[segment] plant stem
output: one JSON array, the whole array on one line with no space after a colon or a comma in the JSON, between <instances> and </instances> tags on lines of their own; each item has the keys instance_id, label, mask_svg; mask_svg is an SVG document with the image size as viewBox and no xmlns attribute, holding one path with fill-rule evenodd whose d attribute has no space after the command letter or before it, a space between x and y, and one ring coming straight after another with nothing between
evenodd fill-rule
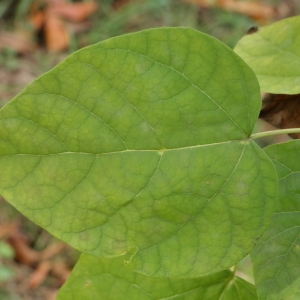
<instances>
[{"instance_id":1,"label":"plant stem","mask_svg":"<svg viewBox=\"0 0 300 300\"><path fill-rule=\"evenodd\" d=\"M276 135L285 134L296 133L300 133L300 128L290 128L286 129L274 130L271 131L261 132L253 134L250 137L250 139L255 139L265 137Z\"/></svg>"}]
</instances>

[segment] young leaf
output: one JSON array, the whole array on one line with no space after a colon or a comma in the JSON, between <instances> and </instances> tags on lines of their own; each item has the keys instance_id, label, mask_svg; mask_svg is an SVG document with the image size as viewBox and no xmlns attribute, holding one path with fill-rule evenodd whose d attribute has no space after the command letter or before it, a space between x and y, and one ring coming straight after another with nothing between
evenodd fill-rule
<instances>
[{"instance_id":1,"label":"young leaf","mask_svg":"<svg viewBox=\"0 0 300 300\"><path fill-rule=\"evenodd\" d=\"M203 277L199 278L184 279L156 278L148 277L132 271L125 267L123 263L124 257L109 259L98 258L92 255L82 254L70 277L58 293L57 300L79 300L83 299L87 300L94 299L126 300L173 299L190 300L194 299L209 300L252 300L256 300L257 298L254 286L240 278L234 276L232 272L228 271L224 271Z\"/></svg>"},{"instance_id":2,"label":"young leaf","mask_svg":"<svg viewBox=\"0 0 300 300\"><path fill-rule=\"evenodd\" d=\"M191 29L177 28L160 28L117 37L86 48L72 55L51 71L35 81L0 111L0 167L2 174L0 193L27 217L79 250L99 256L116 257L134 249L135 253L128 262L128 266L150 276L193 277L207 274L228 268L247 255L268 224L273 212L277 189L277 178L272 164L265 152L249 139L260 109L259 85L251 69L230 49L215 39Z\"/></svg>"},{"instance_id":3,"label":"young leaf","mask_svg":"<svg viewBox=\"0 0 300 300\"><path fill-rule=\"evenodd\" d=\"M245 36L239 41L234 50L239 54L254 71L258 78L262 91L277 94L296 94L300 92L300 38L299 34L300 22L300 17L294 17L285 19L268 26L260 28L256 33L250 34Z\"/></svg>"},{"instance_id":4,"label":"young leaf","mask_svg":"<svg viewBox=\"0 0 300 300\"><path fill-rule=\"evenodd\" d=\"M275 164L279 179L279 202L275 214L272 219L271 223L254 249L251 255L253 261L255 281L260 299L298 299L299 295L295 298L288 296L293 296L300 291L300 213L299 183L300 173L300 164L299 160L300 148L300 141L291 141L286 143L269 146L265 150Z\"/></svg>"}]
</instances>

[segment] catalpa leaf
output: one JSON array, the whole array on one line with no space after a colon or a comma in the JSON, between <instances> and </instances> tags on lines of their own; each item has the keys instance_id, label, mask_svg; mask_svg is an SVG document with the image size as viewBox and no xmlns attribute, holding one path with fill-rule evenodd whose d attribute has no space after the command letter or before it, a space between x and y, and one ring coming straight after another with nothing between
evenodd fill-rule
<instances>
[{"instance_id":1,"label":"catalpa leaf","mask_svg":"<svg viewBox=\"0 0 300 300\"><path fill-rule=\"evenodd\" d=\"M251 255L253 261L255 281L260 299L300 299L295 294L300 293L300 195L300 188L299 184L300 172L300 163L299 159L300 151L300 141L291 141L286 143L269 146L265 150L273 161L277 171L279 179L279 203L270 225L265 232L254 249Z\"/></svg>"},{"instance_id":2,"label":"catalpa leaf","mask_svg":"<svg viewBox=\"0 0 300 300\"><path fill-rule=\"evenodd\" d=\"M81 251L104 257L116 257L134 249L135 253L127 263L129 267L150 276L193 277L223 270L233 265L251 251L257 238L262 234L274 212L274 201L277 191L277 178L270 158L249 138L260 109L259 85L251 69L230 49L215 39L191 29L175 28L160 28L117 37L86 48L75 53L51 71L36 80L0 111L0 167L2 175L0 193L26 216L53 234Z\"/></svg>"},{"instance_id":3,"label":"catalpa leaf","mask_svg":"<svg viewBox=\"0 0 300 300\"><path fill-rule=\"evenodd\" d=\"M300 92L300 38L299 34L300 22L300 17L294 17L279 21L271 25L260 28L257 32L244 36L236 45L235 50L255 72L261 87L262 91L277 94L296 94Z\"/></svg>"},{"instance_id":4,"label":"catalpa leaf","mask_svg":"<svg viewBox=\"0 0 300 300\"><path fill-rule=\"evenodd\" d=\"M86 254L82 254L70 277L58 293L57 300L79 300L83 299L88 300L98 299L125 300L129 299L134 300L166 299L187 300L201 299L202 300L254 300L258 299L253 285L236 276L231 271L224 271L203 277L199 278L178 279L166 278L158 278L148 277L132 271L125 267L123 263L126 258L120 257L111 259L99 258Z\"/></svg>"}]
</instances>

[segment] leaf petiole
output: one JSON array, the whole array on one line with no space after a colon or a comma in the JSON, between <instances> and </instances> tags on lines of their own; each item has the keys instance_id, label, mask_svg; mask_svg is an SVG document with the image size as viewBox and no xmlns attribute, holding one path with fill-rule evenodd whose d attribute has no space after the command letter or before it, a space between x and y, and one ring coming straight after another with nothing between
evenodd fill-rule
<instances>
[{"instance_id":1,"label":"leaf petiole","mask_svg":"<svg viewBox=\"0 0 300 300\"><path fill-rule=\"evenodd\" d=\"M262 132L256 133L251 135L250 138L251 139L256 139L271 136L276 135L287 134L296 133L300 133L300 128L288 128L286 129L274 130Z\"/></svg>"}]
</instances>

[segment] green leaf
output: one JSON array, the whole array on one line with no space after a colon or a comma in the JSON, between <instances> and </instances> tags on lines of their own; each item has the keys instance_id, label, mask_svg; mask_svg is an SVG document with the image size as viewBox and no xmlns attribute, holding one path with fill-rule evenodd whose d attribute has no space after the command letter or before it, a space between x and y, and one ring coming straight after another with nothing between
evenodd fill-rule
<instances>
[{"instance_id":1,"label":"green leaf","mask_svg":"<svg viewBox=\"0 0 300 300\"><path fill-rule=\"evenodd\" d=\"M14 255L14 251L11 246L7 243L3 241L0 240L0 259L3 258L9 258L13 259Z\"/></svg>"},{"instance_id":2,"label":"green leaf","mask_svg":"<svg viewBox=\"0 0 300 300\"><path fill-rule=\"evenodd\" d=\"M299 159L300 149L300 141L291 141L289 142L270 146L265 149L266 153L271 157L276 167L279 179L279 202L277 208L270 225L263 235L254 249L251 255L253 261L255 281L260 299L299 299L294 294L300 291L300 199L299 195L300 191L299 181L300 177L300 163Z\"/></svg>"},{"instance_id":3,"label":"green leaf","mask_svg":"<svg viewBox=\"0 0 300 300\"><path fill-rule=\"evenodd\" d=\"M300 38L299 34L300 24L300 17L294 17L285 19L268 26L262 27L255 33L244 36L238 43L234 49L254 71L260 84L262 91L271 93L286 94L296 94L300 92Z\"/></svg>"},{"instance_id":4,"label":"green leaf","mask_svg":"<svg viewBox=\"0 0 300 300\"><path fill-rule=\"evenodd\" d=\"M213 38L191 29L175 28L164 28L144 31L114 38L86 48L73 54L53 70L36 80L0 111L0 167L2 174L0 193L27 217L79 250L99 256L116 257L134 249L135 253L128 262L129 267L150 276L193 277L227 269L247 255L268 224L273 212L277 189L277 178L272 163L263 151L249 139L261 106L258 83L252 71L232 50Z\"/></svg>"},{"instance_id":5,"label":"green leaf","mask_svg":"<svg viewBox=\"0 0 300 300\"><path fill-rule=\"evenodd\" d=\"M131 271L123 265L123 260L127 258L122 257L111 259L101 259L91 255L83 254L65 284L58 293L57 300L106 299L115 300L125 300L129 299L134 300L165 299L190 300L194 299L209 300L253 300L257 299L256 292L254 286L240 278L234 276L232 272L228 271L224 271L203 277L199 278L184 279L156 278L148 277Z\"/></svg>"},{"instance_id":6,"label":"green leaf","mask_svg":"<svg viewBox=\"0 0 300 300\"><path fill-rule=\"evenodd\" d=\"M232 279L228 284L220 297L214 299L227 300L254 300L258 299L257 297L257 293L254 285L253 285L239 277L236 276L232 278Z\"/></svg>"}]
</instances>

